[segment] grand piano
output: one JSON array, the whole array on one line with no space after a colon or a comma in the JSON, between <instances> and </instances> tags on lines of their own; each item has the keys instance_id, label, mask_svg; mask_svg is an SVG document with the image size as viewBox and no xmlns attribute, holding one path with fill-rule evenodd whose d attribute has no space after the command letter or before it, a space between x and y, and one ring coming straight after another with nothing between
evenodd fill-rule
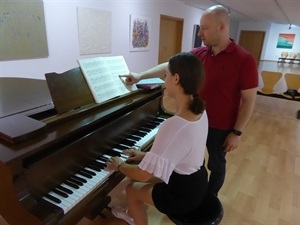
<instances>
[{"instance_id":1,"label":"grand piano","mask_svg":"<svg viewBox=\"0 0 300 225\"><path fill-rule=\"evenodd\" d=\"M122 150L135 146L143 151L148 151L151 146L159 125L167 118L172 115L162 107L163 88L159 87L152 90L145 90L139 89L128 94L114 98L100 104L96 104L79 67L60 74L54 73L45 74L47 80L42 80L22 78L0 78L0 135L0 161L8 170L12 184L0 187L0 196L3 212L0 211L0 215L8 222L22 213L17 211L18 207L28 212L28 221L32 216L43 224L50 225L54 224L71 225L75 224L83 217L94 219L109 203L110 199L108 193L125 177L121 173L113 171L106 167L105 162L108 158L117 155L126 159L126 156L122 154ZM14 204L10 205L11 200L4 193L15 193ZM30 224L25 217L22 224ZM2 178L6 176L0 175L0 183L4 182ZM10 190L3 190L5 187Z\"/></svg>"}]
</instances>

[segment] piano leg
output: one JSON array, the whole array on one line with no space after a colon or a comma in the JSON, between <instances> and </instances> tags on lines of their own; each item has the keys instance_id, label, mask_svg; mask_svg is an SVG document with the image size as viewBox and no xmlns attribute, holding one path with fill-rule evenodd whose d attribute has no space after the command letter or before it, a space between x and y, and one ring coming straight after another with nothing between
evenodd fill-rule
<instances>
[{"instance_id":1,"label":"piano leg","mask_svg":"<svg viewBox=\"0 0 300 225\"><path fill-rule=\"evenodd\" d=\"M0 191L0 214L6 222L10 225L22 225L26 224L35 225L43 225L43 222L38 219L28 212L20 203L15 192L13 184L11 172L9 168L5 163L0 161L0 184L1 182Z\"/></svg>"}]
</instances>

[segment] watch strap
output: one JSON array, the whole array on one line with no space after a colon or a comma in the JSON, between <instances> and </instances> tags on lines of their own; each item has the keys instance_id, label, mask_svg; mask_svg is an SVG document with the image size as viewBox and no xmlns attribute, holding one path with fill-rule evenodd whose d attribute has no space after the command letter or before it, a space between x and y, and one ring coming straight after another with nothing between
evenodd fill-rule
<instances>
[{"instance_id":1,"label":"watch strap","mask_svg":"<svg viewBox=\"0 0 300 225\"><path fill-rule=\"evenodd\" d=\"M238 136L241 136L242 132L238 130L234 129L232 129L232 133L233 133Z\"/></svg>"}]
</instances>

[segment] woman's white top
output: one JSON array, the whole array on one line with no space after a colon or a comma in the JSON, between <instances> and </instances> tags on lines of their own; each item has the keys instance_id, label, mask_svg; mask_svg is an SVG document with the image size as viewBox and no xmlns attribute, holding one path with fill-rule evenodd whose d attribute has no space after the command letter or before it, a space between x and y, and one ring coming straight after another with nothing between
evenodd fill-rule
<instances>
[{"instance_id":1,"label":"woman's white top","mask_svg":"<svg viewBox=\"0 0 300 225\"><path fill-rule=\"evenodd\" d=\"M179 174L187 175L196 172L203 165L206 146L206 142L208 130L208 121L206 112L205 110L199 120L191 122L184 119L182 117L176 116L169 118L162 123L157 133L150 151L146 153L143 159L139 164L139 168L153 174L165 182L167 184L173 171Z\"/></svg>"}]
</instances>

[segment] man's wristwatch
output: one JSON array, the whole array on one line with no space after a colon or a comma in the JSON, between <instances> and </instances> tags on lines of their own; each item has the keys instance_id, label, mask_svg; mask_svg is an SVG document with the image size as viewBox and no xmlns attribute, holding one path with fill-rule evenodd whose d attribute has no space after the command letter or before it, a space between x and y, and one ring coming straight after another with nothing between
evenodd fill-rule
<instances>
[{"instance_id":1,"label":"man's wristwatch","mask_svg":"<svg viewBox=\"0 0 300 225\"><path fill-rule=\"evenodd\" d=\"M238 130L234 129L232 129L232 133L238 136L241 136L242 132Z\"/></svg>"}]
</instances>

